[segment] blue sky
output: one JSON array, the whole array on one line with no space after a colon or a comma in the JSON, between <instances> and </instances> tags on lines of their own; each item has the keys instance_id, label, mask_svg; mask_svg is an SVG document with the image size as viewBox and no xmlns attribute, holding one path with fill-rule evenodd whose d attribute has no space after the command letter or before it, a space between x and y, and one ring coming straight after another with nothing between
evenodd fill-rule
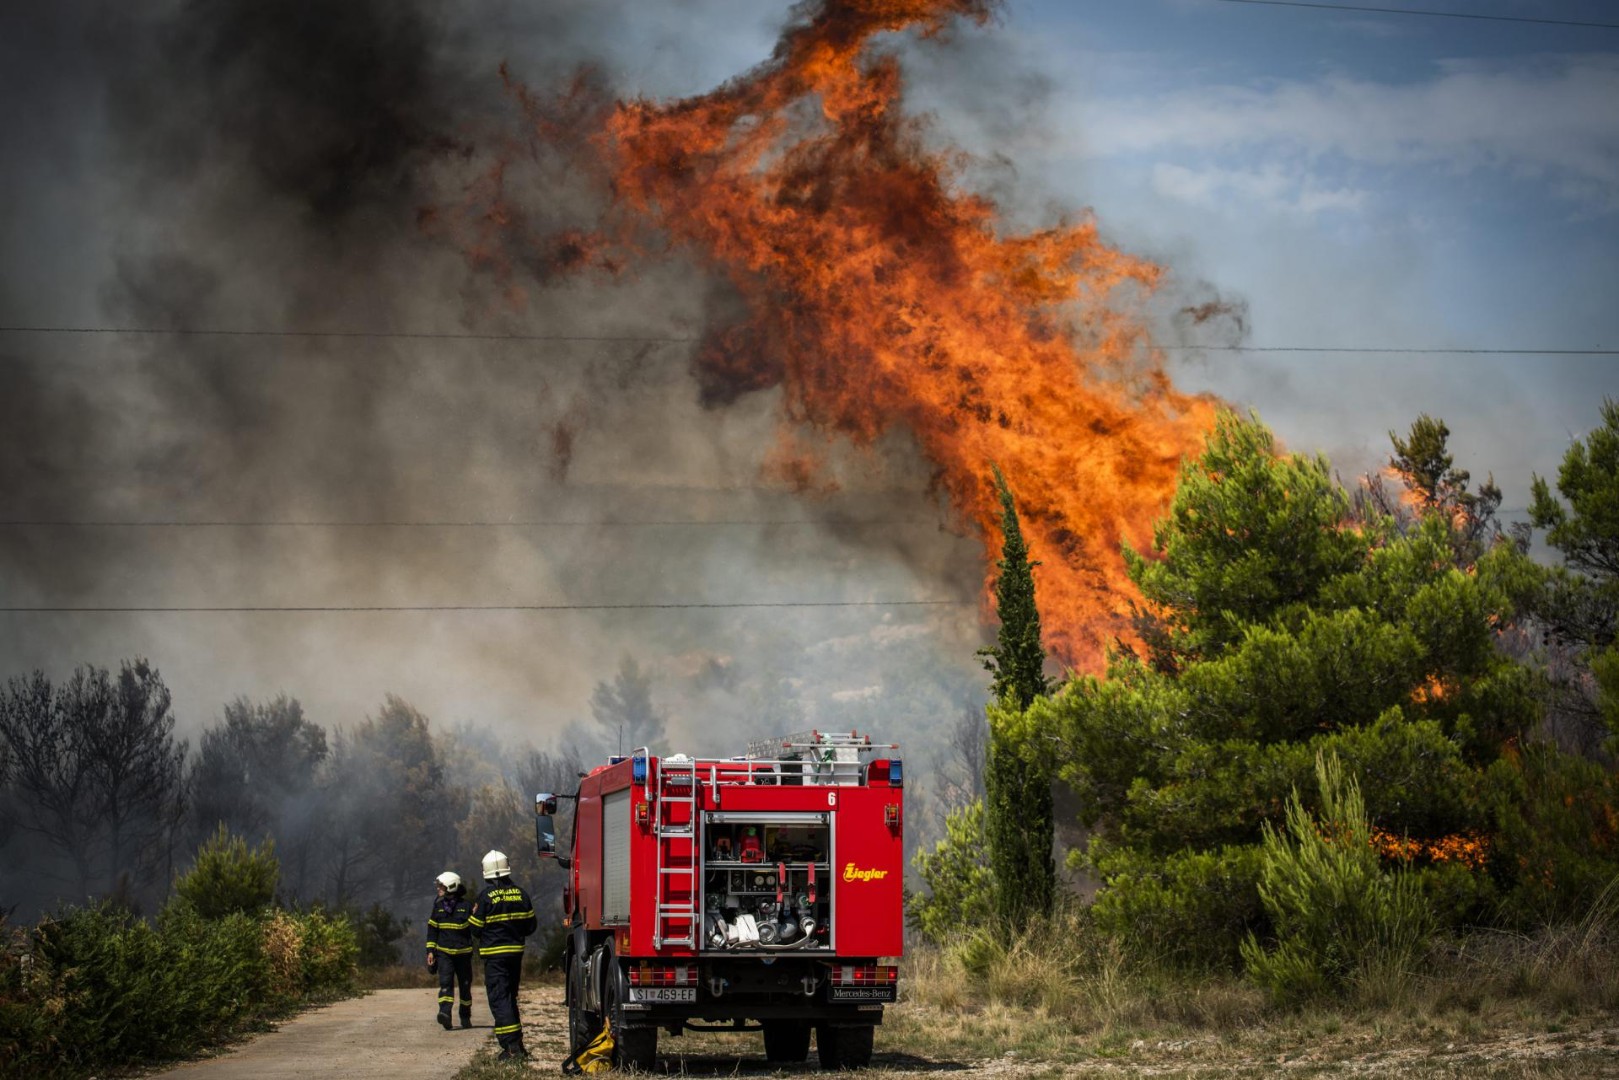
<instances>
[{"instance_id":1,"label":"blue sky","mask_svg":"<svg viewBox=\"0 0 1619 1080\"><path fill-rule=\"evenodd\" d=\"M1033 132L1013 154L1021 178L1061 200L1092 207L1109 236L1249 305L1252 345L1592 348L1619 345L1619 30L1335 12L1194 0L1016 0L995 32L1008 39L996 48L1051 80L1032 112ZM1428 410L1451 423L1458 457L1479 476L1492 470L1507 489L1507 507L1524 505L1529 470L1552 471L1570 437L1596 422L1596 399L1619 392L1619 358L1215 355L1183 369L1182 379L1257 408L1293 447L1325 450L1350 475L1386 452L1385 432ZM1615 22L1619 15L1610 4L1475 2L1452 7L1476 13ZM959 98L940 112L950 126Z\"/></svg>"}]
</instances>

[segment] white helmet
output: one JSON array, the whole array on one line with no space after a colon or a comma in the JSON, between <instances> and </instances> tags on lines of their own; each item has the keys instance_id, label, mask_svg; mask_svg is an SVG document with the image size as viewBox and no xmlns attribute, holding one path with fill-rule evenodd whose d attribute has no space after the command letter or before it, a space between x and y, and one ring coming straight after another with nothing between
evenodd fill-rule
<instances>
[{"instance_id":1,"label":"white helmet","mask_svg":"<svg viewBox=\"0 0 1619 1080\"><path fill-rule=\"evenodd\" d=\"M445 888L447 892L454 892L462 887L462 880L459 875L451 871L447 871L437 876L436 882Z\"/></svg>"},{"instance_id":2,"label":"white helmet","mask_svg":"<svg viewBox=\"0 0 1619 1080\"><path fill-rule=\"evenodd\" d=\"M510 876L510 865L507 856L498 850L491 850L482 858L482 866L483 876L487 881Z\"/></svg>"}]
</instances>

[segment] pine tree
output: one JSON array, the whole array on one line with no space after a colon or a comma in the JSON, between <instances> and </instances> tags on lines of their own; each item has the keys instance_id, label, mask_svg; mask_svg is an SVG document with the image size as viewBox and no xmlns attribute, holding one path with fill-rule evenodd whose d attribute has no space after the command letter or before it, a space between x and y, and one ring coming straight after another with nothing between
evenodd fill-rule
<instances>
[{"instance_id":1,"label":"pine tree","mask_svg":"<svg viewBox=\"0 0 1619 1080\"><path fill-rule=\"evenodd\" d=\"M1466 566L1456 564L1454 523L1446 513L1419 514L1407 532L1382 519L1356 520L1324 457L1280 454L1258 419L1222 413L1200 457L1187 463L1150 555L1128 552L1132 578L1164 631L1164 657L1120 650L1104 679L1078 677L1057 697L1037 701L1020 721L1026 729L1059 736L1060 775L1074 791L1089 837L1084 864L1104 882L1092 910L1100 927L1201 963L1231 963L1247 934L1276 931L1261 898L1265 827L1280 828L1292 789L1315 811L1314 762L1332 754L1364 781L1366 812L1387 860L1407 860L1441 903L1442 924L1529 920L1586 903L1619 857L1619 848L1595 822L1611 803L1603 785L1536 740L1535 676L1498 647L1498 635L1515 616L1512 594L1531 569L1514 544L1493 544ZM1458 491L1459 478L1434 421L1395 450L1421 466L1412 474Z\"/></svg>"},{"instance_id":2,"label":"pine tree","mask_svg":"<svg viewBox=\"0 0 1619 1080\"><path fill-rule=\"evenodd\" d=\"M1012 493L998 468L993 475L1002 510L1003 549L994 592L1000 624L996 645L982 650L986 669L992 673L991 691L996 700L990 711L990 739L985 779L985 824L997 911L1009 926L1022 927L1031 915L1049 912L1055 894L1055 869L1052 856L1053 826L1050 755L1033 743L1022 721L1025 711L1051 688L1042 666L1045 660L1032 571L1034 565L1022 535Z\"/></svg>"},{"instance_id":3,"label":"pine tree","mask_svg":"<svg viewBox=\"0 0 1619 1080\"><path fill-rule=\"evenodd\" d=\"M1578 649L1579 667L1590 672L1588 683L1596 693L1596 705L1611 754L1619 754L1619 399L1605 399L1601 409L1603 424L1571 444L1561 464L1557 481L1558 499L1545 479L1535 474L1530 515L1533 526L1547 530L1546 542L1561 553L1566 564L1549 572L1536 611L1556 637Z\"/></svg>"}]
</instances>

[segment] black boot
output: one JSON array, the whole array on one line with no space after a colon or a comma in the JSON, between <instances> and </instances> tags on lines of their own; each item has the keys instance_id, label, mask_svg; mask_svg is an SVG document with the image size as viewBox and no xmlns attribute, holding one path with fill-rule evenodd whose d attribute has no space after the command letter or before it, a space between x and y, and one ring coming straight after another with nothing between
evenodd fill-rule
<instances>
[{"instance_id":1,"label":"black boot","mask_svg":"<svg viewBox=\"0 0 1619 1080\"><path fill-rule=\"evenodd\" d=\"M510 1052L513 1058L518 1059L526 1059L531 1056L524 1046L520 1034L510 1048Z\"/></svg>"},{"instance_id":2,"label":"black boot","mask_svg":"<svg viewBox=\"0 0 1619 1080\"><path fill-rule=\"evenodd\" d=\"M469 1030L472 1026L470 1007L463 1007L460 1011L460 1028Z\"/></svg>"},{"instance_id":3,"label":"black boot","mask_svg":"<svg viewBox=\"0 0 1619 1080\"><path fill-rule=\"evenodd\" d=\"M437 1018L440 1025L446 1030L451 1030L452 1026L451 1018L448 1012L441 1011Z\"/></svg>"}]
</instances>

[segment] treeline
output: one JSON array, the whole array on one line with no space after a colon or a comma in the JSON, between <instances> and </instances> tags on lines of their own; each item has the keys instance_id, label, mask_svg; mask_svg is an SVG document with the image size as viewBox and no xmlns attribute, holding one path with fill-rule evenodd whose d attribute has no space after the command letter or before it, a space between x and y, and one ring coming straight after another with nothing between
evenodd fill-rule
<instances>
[{"instance_id":1,"label":"treeline","mask_svg":"<svg viewBox=\"0 0 1619 1080\"><path fill-rule=\"evenodd\" d=\"M390 695L374 713L349 727L327 728L311 719L294 697L230 702L193 748L176 736L173 702L156 666L136 658L110 670L87 664L58 683L41 672L9 679L0 689L0 908L25 922L59 906L110 899L133 912L150 914L164 905L176 876L190 866L199 845L220 828L254 843L272 839L279 862L279 899L290 906L353 912L374 940L397 942L431 900L433 878L447 868L476 881L480 857L492 847L508 852L518 875L547 902L560 886L555 874L543 875L533 851L532 800L537 791L572 791L581 767L625 727L637 738L658 738L663 720L650 703L649 679L631 659L597 690L596 722L579 725L577 750L512 749L485 728L439 728L408 702Z\"/></svg>"},{"instance_id":2,"label":"treeline","mask_svg":"<svg viewBox=\"0 0 1619 1080\"><path fill-rule=\"evenodd\" d=\"M306 717L298 700L284 696L263 704L240 699L227 705L219 722L203 732L194 755L175 735L170 696L154 666L134 659L115 672L83 666L58 685L39 672L11 680L0 693L0 742L6 781L0 816L7 839L4 905L36 910L50 900L81 903L108 896L135 910L155 910L199 844L219 827L254 841L272 838L280 858L282 898L292 904L321 903L332 909L382 908L407 913L427 904L434 875L453 866L471 875L484 851L500 845L516 858L531 847L531 793L575 781L577 758L537 751L511 754L488 735L473 730L435 731L427 716L395 696L352 728L329 731Z\"/></svg>"},{"instance_id":3,"label":"treeline","mask_svg":"<svg viewBox=\"0 0 1619 1080\"><path fill-rule=\"evenodd\" d=\"M976 971L1031 926L1055 919L1112 954L1189 970L1240 970L1285 1002L1413 977L1440 948L1481 928L1532 933L1560 923L1582 925L1582 942L1611 949L1619 886L1619 403L1606 402L1600 426L1570 448L1554 483L1536 477L1528 522L1503 526L1493 478L1476 488L1448 451L1446 425L1426 415L1397 436L1386 473L1346 489L1322 457L1281 453L1257 418L1222 414L1200 458L1187 462L1151 550L1123 552L1141 600L1102 677L1074 676L1052 689L1041 670L1034 574L1004 485L1006 543L997 596L1003 631L988 660L995 675L984 798L953 813L945 840L916 861L930 892L915 899L912 921L926 935L956 948ZM1085 901L1059 888L1052 860L1052 784L1076 806L1085 838L1066 858L1088 887Z\"/></svg>"}]
</instances>

